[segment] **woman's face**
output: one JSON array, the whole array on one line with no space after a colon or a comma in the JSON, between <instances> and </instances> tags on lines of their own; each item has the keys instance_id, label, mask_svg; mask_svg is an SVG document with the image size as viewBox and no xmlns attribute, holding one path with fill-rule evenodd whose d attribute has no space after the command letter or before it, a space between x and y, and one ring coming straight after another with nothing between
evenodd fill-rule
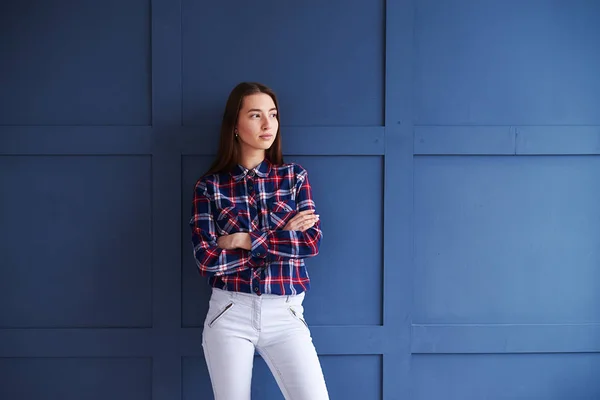
<instances>
[{"instance_id":1,"label":"woman's face","mask_svg":"<svg viewBox=\"0 0 600 400\"><path fill-rule=\"evenodd\" d=\"M270 148L275 140L279 125L277 118L277 110L272 98L268 94L262 93L245 96L238 116L237 129L238 138L242 151L249 150L266 150Z\"/></svg>"}]
</instances>

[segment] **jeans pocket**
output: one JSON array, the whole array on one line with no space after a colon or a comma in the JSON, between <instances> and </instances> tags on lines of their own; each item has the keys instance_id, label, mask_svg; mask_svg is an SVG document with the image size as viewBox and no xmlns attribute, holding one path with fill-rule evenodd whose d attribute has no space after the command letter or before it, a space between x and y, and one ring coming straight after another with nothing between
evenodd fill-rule
<instances>
[{"instance_id":1,"label":"jeans pocket","mask_svg":"<svg viewBox=\"0 0 600 400\"><path fill-rule=\"evenodd\" d=\"M221 308L215 316L211 318L210 319L207 325L212 328L216 323L219 320L232 308L234 304L233 302L229 302L225 307Z\"/></svg>"},{"instance_id":2,"label":"jeans pocket","mask_svg":"<svg viewBox=\"0 0 600 400\"><path fill-rule=\"evenodd\" d=\"M305 318L302 318L301 314L300 314L294 310L294 308L290 306L289 308L288 308L293 317L297 320L301 321L308 330L308 325L304 319Z\"/></svg>"}]
</instances>

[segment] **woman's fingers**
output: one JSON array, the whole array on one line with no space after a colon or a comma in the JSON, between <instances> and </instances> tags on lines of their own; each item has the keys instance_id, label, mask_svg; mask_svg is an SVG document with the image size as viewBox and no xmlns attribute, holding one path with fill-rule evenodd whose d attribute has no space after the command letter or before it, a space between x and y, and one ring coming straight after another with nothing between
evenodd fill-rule
<instances>
[{"instance_id":1,"label":"woman's fingers","mask_svg":"<svg viewBox=\"0 0 600 400\"><path fill-rule=\"evenodd\" d=\"M319 214L314 214L314 210L306 210L297 213L293 218L289 220L285 228L283 229L304 231L312 227L319 219Z\"/></svg>"},{"instance_id":2,"label":"woman's fingers","mask_svg":"<svg viewBox=\"0 0 600 400\"><path fill-rule=\"evenodd\" d=\"M314 214L309 214L311 215L304 215L299 217L299 220L303 222L314 221L315 221L318 219L318 215Z\"/></svg>"},{"instance_id":3,"label":"woman's fingers","mask_svg":"<svg viewBox=\"0 0 600 400\"><path fill-rule=\"evenodd\" d=\"M298 230L304 231L311 228L311 227L315 225L319 218L319 216L315 214L313 215L306 215L300 223L300 226Z\"/></svg>"}]
</instances>

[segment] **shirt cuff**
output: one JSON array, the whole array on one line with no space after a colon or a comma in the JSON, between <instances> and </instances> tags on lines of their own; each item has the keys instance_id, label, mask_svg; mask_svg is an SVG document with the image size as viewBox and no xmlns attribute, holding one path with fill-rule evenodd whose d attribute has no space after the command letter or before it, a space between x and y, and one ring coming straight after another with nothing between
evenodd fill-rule
<instances>
[{"instance_id":1,"label":"shirt cuff","mask_svg":"<svg viewBox=\"0 0 600 400\"><path fill-rule=\"evenodd\" d=\"M250 253L251 257L251 264L256 267L260 267L265 266L267 261L268 251L268 232L249 232L250 237L252 245Z\"/></svg>"}]
</instances>

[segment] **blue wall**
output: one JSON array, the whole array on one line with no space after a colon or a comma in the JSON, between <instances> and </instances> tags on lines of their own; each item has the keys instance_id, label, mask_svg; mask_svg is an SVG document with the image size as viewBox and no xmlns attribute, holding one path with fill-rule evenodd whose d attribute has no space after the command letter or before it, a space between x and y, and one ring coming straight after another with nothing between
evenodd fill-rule
<instances>
[{"instance_id":1,"label":"blue wall","mask_svg":"<svg viewBox=\"0 0 600 400\"><path fill-rule=\"evenodd\" d=\"M90 1L29 0L0 3L0 326L0 399L212 399L200 343L209 290L195 270L187 224L194 181L208 166L215 151L219 120L228 91L241 79L267 82L279 93L286 159L308 167L325 233L321 254L308 265L314 286L306 301L306 312L333 399L403 399L428 400L532 399L547 400L600 399L600 283L600 23L599 1L416 0L268 2L215 2L210 6L196 0ZM281 399L276 384L261 359L256 359L252 398Z\"/></svg>"}]
</instances>

